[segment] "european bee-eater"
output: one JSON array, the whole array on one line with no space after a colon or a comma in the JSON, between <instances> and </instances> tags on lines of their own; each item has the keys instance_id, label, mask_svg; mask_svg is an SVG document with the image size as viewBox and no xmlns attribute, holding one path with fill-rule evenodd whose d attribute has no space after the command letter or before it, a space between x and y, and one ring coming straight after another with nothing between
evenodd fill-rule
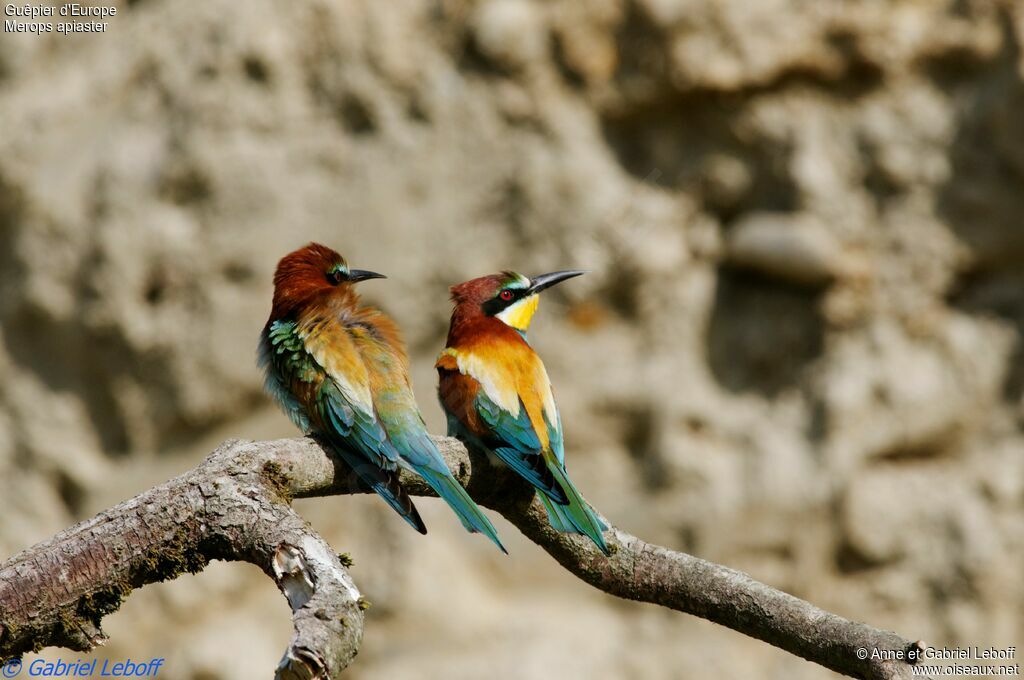
<instances>
[{"instance_id":1,"label":"european bee-eater","mask_svg":"<svg viewBox=\"0 0 1024 680\"><path fill-rule=\"evenodd\" d=\"M341 254L314 242L282 258L275 271L272 310L259 342L259 362L265 371L265 387L301 430L319 435L353 471L420 533L427 531L408 493L399 483L398 470L401 466L416 472L446 501L470 532L482 532L504 551L493 526L449 470L430 437L415 401L408 372L408 359L397 325L378 309L361 305L353 284L363 280L384 277L374 272L349 268Z\"/></svg>"},{"instance_id":2,"label":"european bee-eater","mask_svg":"<svg viewBox=\"0 0 1024 680\"><path fill-rule=\"evenodd\" d=\"M607 528L579 494L566 473L561 423L545 366L527 341L527 331L538 304L540 291L584 272L559 271L531 278L511 272L477 278L450 288L454 305L447 343L436 364L439 375L439 398L448 418L449 435L461 438L467 445L481 449L503 462L538 489L552 526L562 532L585 534L607 555L609 551L601 533Z\"/></svg>"}]
</instances>

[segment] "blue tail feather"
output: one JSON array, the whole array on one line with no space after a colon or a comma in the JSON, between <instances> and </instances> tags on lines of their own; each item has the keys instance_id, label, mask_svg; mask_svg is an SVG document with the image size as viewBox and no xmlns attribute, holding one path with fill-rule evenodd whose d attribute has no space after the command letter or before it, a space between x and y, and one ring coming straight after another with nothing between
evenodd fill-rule
<instances>
[{"instance_id":1,"label":"blue tail feather","mask_svg":"<svg viewBox=\"0 0 1024 680\"><path fill-rule=\"evenodd\" d=\"M425 466L416 466L415 470L450 507L457 515L465 528L472 533L480 532L486 536L504 553L509 553L502 544L492 523L483 513L461 485L446 468L442 471L432 469Z\"/></svg>"},{"instance_id":2,"label":"blue tail feather","mask_svg":"<svg viewBox=\"0 0 1024 680\"><path fill-rule=\"evenodd\" d=\"M558 483L565 491L569 501L567 504L558 504L542 494L540 498L548 514L550 522L554 528L562 532L582 534L590 538L599 549L607 556L611 553L601 533L609 528L594 512L581 496L567 476L558 466L552 465L552 471Z\"/></svg>"},{"instance_id":3,"label":"blue tail feather","mask_svg":"<svg viewBox=\"0 0 1024 680\"><path fill-rule=\"evenodd\" d=\"M436 493L446 502L459 518L465 528L472 533L478 532L486 536L507 554L506 550L498 538L495 528L448 469L442 456L428 434L421 420L416 413L418 422L408 422L405 428L393 428L390 437L403 464L421 476Z\"/></svg>"}]
</instances>

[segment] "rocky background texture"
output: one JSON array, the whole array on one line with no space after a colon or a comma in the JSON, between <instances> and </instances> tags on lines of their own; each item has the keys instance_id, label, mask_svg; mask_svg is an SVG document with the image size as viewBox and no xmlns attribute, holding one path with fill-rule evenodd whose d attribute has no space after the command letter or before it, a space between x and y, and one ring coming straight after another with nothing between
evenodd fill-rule
<instances>
[{"instance_id":1,"label":"rocky background texture","mask_svg":"<svg viewBox=\"0 0 1024 680\"><path fill-rule=\"evenodd\" d=\"M573 475L595 505L629 532L735 567L836 612L937 644L1022 645L1024 632L1024 4L1016 0L572 0L414 1L138 0L121 4L106 33L89 36L0 34L0 557L6 557L74 522L190 467L224 438L287 436L294 430L262 396L253 354L277 257L314 238L390 278L364 284L366 298L386 308L406 329L422 408L434 432L443 430L431 366L447 326L447 284L507 267L530 273L573 267L591 272L547 294L531 333L558 390ZM502 521L510 558L466 533L436 500L419 502L432 534L418 537L375 498L301 501L302 512L355 560L354 575L373 606L352 678L827 678L831 673L704 621L605 597L570 577ZM165 656L167 680L267 678L290 634L286 606L270 582L252 567L217 564L201 575L141 590L107 624L113 658Z\"/></svg>"}]
</instances>

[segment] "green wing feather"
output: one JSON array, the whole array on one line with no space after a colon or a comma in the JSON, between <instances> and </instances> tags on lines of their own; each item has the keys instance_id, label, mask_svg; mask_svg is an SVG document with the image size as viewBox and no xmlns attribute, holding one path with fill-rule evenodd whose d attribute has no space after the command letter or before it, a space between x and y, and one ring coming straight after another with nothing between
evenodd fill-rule
<instances>
[{"instance_id":1,"label":"green wing feather","mask_svg":"<svg viewBox=\"0 0 1024 680\"><path fill-rule=\"evenodd\" d=\"M493 402L481 389L474 403L477 413L490 430L491 436L483 442L502 460L542 492L541 500L548 513L552 526L559 531L587 535L606 556L609 551L601 533L607 528L581 496L569 478L564 465L564 453L559 416L555 413L555 423L544 419L548 431L549 449L544 449L521 400L518 416L514 416Z\"/></svg>"},{"instance_id":2,"label":"green wing feather","mask_svg":"<svg viewBox=\"0 0 1024 680\"><path fill-rule=\"evenodd\" d=\"M560 504L568 503L568 498L562 487L557 483L547 460L539 438L528 417L525 406L520 400L519 416L514 416L491 400L484 391L480 390L475 400L474 405L479 416L488 427L492 436L483 441L498 457L545 495Z\"/></svg>"},{"instance_id":3,"label":"green wing feather","mask_svg":"<svg viewBox=\"0 0 1024 680\"><path fill-rule=\"evenodd\" d=\"M426 533L426 529L411 499L398 482L397 472L399 457L375 413L367 411L349 399L339 384L308 351L294 321L278 320L268 324L263 333L260 348L260 364L265 368L267 389L302 431L317 433L325 437L335 451L350 467L359 479L384 498L406 521L421 533Z\"/></svg>"}]
</instances>

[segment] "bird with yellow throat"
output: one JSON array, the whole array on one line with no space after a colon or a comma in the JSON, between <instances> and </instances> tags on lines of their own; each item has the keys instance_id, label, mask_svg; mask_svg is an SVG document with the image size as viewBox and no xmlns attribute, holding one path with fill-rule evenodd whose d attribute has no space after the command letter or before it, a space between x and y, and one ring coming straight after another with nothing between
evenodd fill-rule
<instances>
[{"instance_id":1,"label":"bird with yellow throat","mask_svg":"<svg viewBox=\"0 0 1024 680\"><path fill-rule=\"evenodd\" d=\"M528 342L527 331L538 306L541 291L584 272L574 270L553 272L532 278L511 271L477 278L450 288L454 305L446 346L435 363L439 376L439 398L448 418L448 432L510 467L538 490L554 529L588 536L603 553L610 554L602 533L608 528L581 496L567 474L560 418L544 364Z\"/></svg>"}]
</instances>

